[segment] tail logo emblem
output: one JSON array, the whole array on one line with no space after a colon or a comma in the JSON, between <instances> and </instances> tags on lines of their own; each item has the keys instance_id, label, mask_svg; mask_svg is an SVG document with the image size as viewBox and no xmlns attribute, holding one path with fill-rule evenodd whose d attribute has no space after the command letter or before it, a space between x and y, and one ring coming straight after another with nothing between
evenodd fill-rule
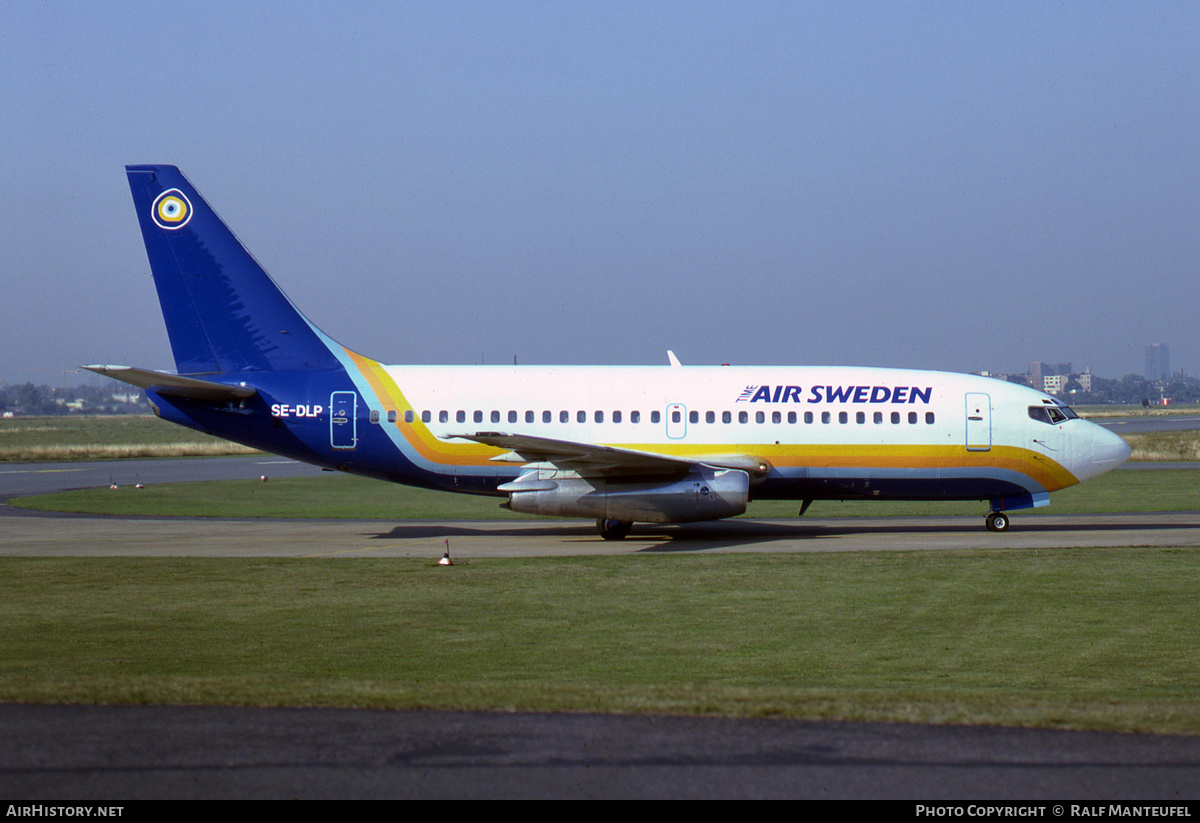
<instances>
[{"instance_id":1,"label":"tail logo emblem","mask_svg":"<svg viewBox=\"0 0 1200 823\"><path fill-rule=\"evenodd\" d=\"M160 194L155 200L152 206L152 217L155 223L161 228L171 230L179 229L188 223L192 215L192 207L185 195L179 189L171 189Z\"/></svg>"}]
</instances>

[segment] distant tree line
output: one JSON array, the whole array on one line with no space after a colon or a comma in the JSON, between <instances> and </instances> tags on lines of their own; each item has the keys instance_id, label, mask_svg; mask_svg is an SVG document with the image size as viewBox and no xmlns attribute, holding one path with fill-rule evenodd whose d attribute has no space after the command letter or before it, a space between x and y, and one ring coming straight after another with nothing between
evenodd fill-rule
<instances>
[{"instance_id":1,"label":"distant tree line","mask_svg":"<svg viewBox=\"0 0 1200 823\"><path fill-rule=\"evenodd\" d=\"M44 385L26 384L0 386L0 413L24 416L53 416L73 414L144 414L150 411L137 388L130 387L128 392L121 391L119 387L100 388L83 386L67 388L52 388Z\"/></svg>"}]
</instances>

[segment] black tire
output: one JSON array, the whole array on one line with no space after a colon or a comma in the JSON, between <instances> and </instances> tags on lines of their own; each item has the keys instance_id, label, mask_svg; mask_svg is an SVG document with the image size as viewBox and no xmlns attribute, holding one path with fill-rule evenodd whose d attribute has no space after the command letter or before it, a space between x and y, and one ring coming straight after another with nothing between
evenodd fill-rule
<instances>
[{"instance_id":1,"label":"black tire","mask_svg":"<svg viewBox=\"0 0 1200 823\"><path fill-rule=\"evenodd\" d=\"M1003 532L1007 530L1010 524L1010 518L1003 512L995 511L988 514L985 521L988 530L994 532Z\"/></svg>"},{"instance_id":2,"label":"black tire","mask_svg":"<svg viewBox=\"0 0 1200 823\"><path fill-rule=\"evenodd\" d=\"M601 518L596 521L597 529L601 537L606 540L620 540L629 534L632 526L632 522Z\"/></svg>"}]
</instances>

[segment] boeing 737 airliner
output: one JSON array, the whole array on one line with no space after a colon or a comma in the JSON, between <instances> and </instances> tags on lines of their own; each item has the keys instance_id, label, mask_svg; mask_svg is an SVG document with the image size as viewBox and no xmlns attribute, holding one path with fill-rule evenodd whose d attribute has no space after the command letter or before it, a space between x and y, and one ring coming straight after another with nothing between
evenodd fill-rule
<instances>
[{"instance_id":1,"label":"boeing 737 airliner","mask_svg":"<svg viewBox=\"0 0 1200 823\"><path fill-rule=\"evenodd\" d=\"M704 367L670 364L656 367L506 366L387 366L342 346L312 324L286 297L176 167L136 164L126 170L174 356L177 374L114 365L87 368L143 388L156 414L163 419L302 462L409 485L507 498L503 505L518 512L595 519L604 539L619 539L637 522L668 523L713 520L743 514L750 499L802 500L801 515L815 499L988 500L987 528L996 532L1008 528L1007 511L1045 505L1050 493L1111 470L1129 458L1123 439L1083 419L1050 395L986 377L933 371L828 367Z\"/></svg>"}]
</instances>

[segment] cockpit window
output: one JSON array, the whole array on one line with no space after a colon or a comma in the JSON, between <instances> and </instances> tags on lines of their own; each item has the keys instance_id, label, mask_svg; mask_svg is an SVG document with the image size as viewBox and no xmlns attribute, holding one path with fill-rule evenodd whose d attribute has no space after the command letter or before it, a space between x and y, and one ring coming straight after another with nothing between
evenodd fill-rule
<instances>
[{"instance_id":1,"label":"cockpit window","mask_svg":"<svg viewBox=\"0 0 1200 823\"><path fill-rule=\"evenodd\" d=\"M1078 415L1070 407L1054 405L1045 405L1041 406L1032 406L1028 407L1029 418L1052 425L1064 422L1070 419L1078 419Z\"/></svg>"}]
</instances>

